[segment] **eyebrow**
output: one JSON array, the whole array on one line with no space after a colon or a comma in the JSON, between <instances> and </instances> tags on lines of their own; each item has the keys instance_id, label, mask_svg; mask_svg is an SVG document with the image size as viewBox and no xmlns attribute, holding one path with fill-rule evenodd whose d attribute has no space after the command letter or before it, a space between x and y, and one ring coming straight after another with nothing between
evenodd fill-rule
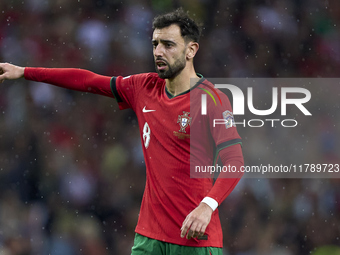
<instances>
[{"instance_id":1,"label":"eyebrow","mask_svg":"<svg viewBox=\"0 0 340 255\"><path fill-rule=\"evenodd\" d=\"M168 43L176 45L176 43L174 41L161 39L159 41L163 44L167 44ZM153 39L152 42L152 44L154 44L158 42L158 40Z\"/></svg>"}]
</instances>

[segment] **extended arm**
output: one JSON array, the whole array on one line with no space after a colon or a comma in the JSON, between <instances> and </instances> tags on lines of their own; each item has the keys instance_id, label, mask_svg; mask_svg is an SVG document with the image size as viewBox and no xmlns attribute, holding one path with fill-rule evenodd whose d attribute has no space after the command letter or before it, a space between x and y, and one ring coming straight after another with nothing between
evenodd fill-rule
<instances>
[{"instance_id":1,"label":"extended arm","mask_svg":"<svg viewBox=\"0 0 340 255\"><path fill-rule=\"evenodd\" d=\"M0 82L2 82L6 79L17 79L23 77L28 80L48 83L54 85L65 88L80 91L87 92L113 97L110 87L110 83L111 77L107 76L99 75L89 71L81 69L69 68L39 68L21 67L6 63L0 63Z\"/></svg>"}]
</instances>

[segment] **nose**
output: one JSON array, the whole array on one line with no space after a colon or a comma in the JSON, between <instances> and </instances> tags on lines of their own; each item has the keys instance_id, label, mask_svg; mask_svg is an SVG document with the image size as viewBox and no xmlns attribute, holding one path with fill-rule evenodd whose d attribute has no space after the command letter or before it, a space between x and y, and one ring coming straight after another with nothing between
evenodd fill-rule
<instances>
[{"instance_id":1,"label":"nose","mask_svg":"<svg viewBox=\"0 0 340 255\"><path fill-rule=\"evenodd\" d=\"M163 56L163 52L161 44L158 44L158 45L154 47L154 56L159 57Z\"/></svg>"}]
</instances>

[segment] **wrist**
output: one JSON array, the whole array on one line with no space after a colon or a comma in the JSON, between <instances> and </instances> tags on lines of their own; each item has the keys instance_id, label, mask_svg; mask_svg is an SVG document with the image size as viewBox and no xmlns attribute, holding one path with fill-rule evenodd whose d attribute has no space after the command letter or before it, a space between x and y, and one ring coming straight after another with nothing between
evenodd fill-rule
<instances>
[{"instance_id":1,"label":"wrist","mask_svg":"<svg viewBox=\"0 0 340 255\"><path fill-rule=\"evenodd\" d=\"M25 72L26 68L24 67L19 67L20 69L20 78L24 78L25 76Z\"/></svg>"},{"instance_id":2,"label":"wrist","mask_svg":"<svg viewBox=\"0 0 340 255\"><path fill-rule=\"evenodd\" d=\"M205 203L206 204L213 210L211 211L215 211L218 206L218 202L214 199L209 197L205 197L201 202L201 203Z\"/></svg>"}]
</instances>

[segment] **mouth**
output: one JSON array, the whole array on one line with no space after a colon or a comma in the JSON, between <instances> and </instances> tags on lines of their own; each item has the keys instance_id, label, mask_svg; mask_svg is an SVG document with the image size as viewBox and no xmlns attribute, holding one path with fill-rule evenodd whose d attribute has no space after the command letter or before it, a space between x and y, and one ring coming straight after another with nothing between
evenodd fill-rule
<instances>
[{"instance_id":1,"label":"mouth","mask_svg":"<svg viewBox=\"0 0 340 255\"><path fill-rule=\"evenodd\" d=\"M158 61L155 61L157 68L157 69L161 71L162 70L166 69L167 65L166 61L160 60L156 60Z\"/></svg>"}]
</instances>

